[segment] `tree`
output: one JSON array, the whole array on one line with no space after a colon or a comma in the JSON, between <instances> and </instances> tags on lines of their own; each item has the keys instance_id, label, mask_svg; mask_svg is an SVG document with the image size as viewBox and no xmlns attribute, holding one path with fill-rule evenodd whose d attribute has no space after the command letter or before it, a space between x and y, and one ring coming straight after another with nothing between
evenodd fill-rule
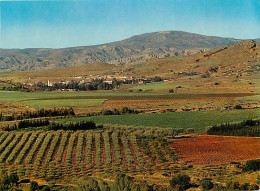
<instances>
[{"instance_id":1,"label":"tree","mask_svg":"<svg viewBox=\"0 0 260 191\"><path fill-rule=\"evenodd\" d=\"M244 172L249 171L256 171L260 170L260 159L256 160L253 160L247 161L244 167L243 166L243 170Z\"/></svg>"},{"instance_id":2,"label":"tree","mask_svg":"<svg viewBox=\"0 0 260 191\"><path fill-rule=\"evenodd\" d=\"M204 178L201 182L200 180L200 186L201 186L203 190L208 190L212 189L214 185L212 181L211 180L211 179Z\"/></svg>"},{"instance_id":3,"label":"tree","mask_svg":"<svg viewBox=\"0 0 260 191\"><path fill-rule=\"evenodd\" d=\"M236 105L232 108L235 109L243 109L241 105Z\"/></svg>"},{"instance_id":4,"label":"tree","mask_svg":"<svg viewBox=\"0 0 260 191\"><path fill-rule=\"evenodd\" d=\"M182 191L188 189L190 186L190 178L189 176L184 174L185 175L178 175L172 178L169 182L171 187L173 188L178 187L179 191Z\"/></svg>"},{"instance_id":5,"label":"tree","mask_svg":"<svg viewBox=\"0 0 260 191\"><path fill-rule=\"evenodd\" d=\"M19 178L17 174L15 173L13 173L9 175L8 178L8 182L9 184L13 184L17 185L17 184L19 180Z\"/></svg>"},{"instance_id":6,"label":"tree","mask_svg":"<svg viewBox=\"0 0 260 191\"><path fill-rule=\"evenodd\" d=\"M31 182L30 183L30 191L35 191L39 190L39 187L37 182L33 181Z\"/></svg>"}]
</instances>

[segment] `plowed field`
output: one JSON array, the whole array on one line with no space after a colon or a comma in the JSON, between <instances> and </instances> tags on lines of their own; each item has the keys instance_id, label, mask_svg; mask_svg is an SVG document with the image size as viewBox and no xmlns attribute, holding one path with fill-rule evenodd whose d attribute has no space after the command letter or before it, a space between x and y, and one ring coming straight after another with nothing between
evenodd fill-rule
<instances>
[{"instance_id":1,"label":"plowed field","mask_svg":"<svg viewBox=\"0 0 260 191\"><path fill-rule=\"evenodd\" d=\"M217 136L197 136L199 137L181 139L177 140L169 140L172 149L176 150L180 159L190 164L197 165L204 165L215 164L228 163L232 161L242 161L260 158L260 138L246 137Z\"/></svg>"}]
</instances>

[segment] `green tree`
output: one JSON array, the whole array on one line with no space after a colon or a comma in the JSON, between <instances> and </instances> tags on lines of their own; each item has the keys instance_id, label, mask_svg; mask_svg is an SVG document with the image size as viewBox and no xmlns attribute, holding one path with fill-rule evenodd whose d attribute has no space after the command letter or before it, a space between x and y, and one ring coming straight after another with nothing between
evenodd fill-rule
<instances>
[{"instance_id":1,"label":"green tree","mask_svg":"<svg viewBox=\"0 0 260 191\"><path fill-rule=\"evenodd\" d=\"M212 181L210 180L212 179L208 179L206 178L201 181L200 182L200 186L201 186L203 190L208 190L212 189L214 185Z\"/></svg>"},{"instance_id":2,"label":"green tree","mask_svg":"<svg viewBox=\"0 0 260 191\"><path fill-rule=\"evenodd\" d=\"M171 187L174 188L178 187L178 190L181 191L188 189L190 186L190 178L189 176L184 174L182 175L181 176L180 174L172 178L169 182Z\"/></svg>"},{"instance_id":3,"label":"green tree","mask_svg":"<svg viewBox=\"0 0 260 191\"><path fill-rule=\"evenodd\" d=\"M31 182L30 183L30 191L38 191L39 190L39 186L37 182L33 181Z\"/></svg>"}]
</instances>

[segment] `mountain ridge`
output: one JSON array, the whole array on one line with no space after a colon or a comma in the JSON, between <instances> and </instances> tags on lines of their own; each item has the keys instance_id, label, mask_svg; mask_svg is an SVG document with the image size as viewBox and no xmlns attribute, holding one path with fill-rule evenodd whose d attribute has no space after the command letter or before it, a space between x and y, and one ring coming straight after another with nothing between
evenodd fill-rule
<instances>
[{"instance_id":1,"label":"mountain ridge","mask_svg":"<svg viewBox=\"0 0 260 191\"><path fill-rule=\"evenodd\" d=\"M159 32L155 32L132 36L132 37L119 41L98 45L74 47L58 49L38 48L16 49L0 49L0 70L20 71L29 70L54 69L57 68L83 65L91 63L104 62L119 65L126 65L144 62L154 58L161 58L173 56L191 55L204 52L218 48L235 44L241 40L230 38L225 38L201 35L193 33L189 33L181 31L163 31Z\"/></svg>"}]
</instances>

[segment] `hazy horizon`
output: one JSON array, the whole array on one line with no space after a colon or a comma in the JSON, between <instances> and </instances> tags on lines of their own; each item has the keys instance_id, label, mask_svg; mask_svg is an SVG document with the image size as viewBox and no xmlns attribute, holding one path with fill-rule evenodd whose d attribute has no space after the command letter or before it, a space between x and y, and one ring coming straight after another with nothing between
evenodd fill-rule
<instances>
[{"instance_id":1,"label":"hazy horizon","mask_svg":"<svg viewBox=\"0 0 260 191\"><path fill-rule=\"evenodd\" d=\"M210 1L204 0L167 0L163 1L147 0L142 1L134 0L130 1L106 0L89 1L91 0L73 1L70 0L66 1L0 1L1 25L0 48L64 48L68 47L97 45L122 40L139 34L163 31L182 31L210 36L214 36L241 39L254 39L259 38L260 30L260 2L256 0L214 0Z\"/></svg>"}]
</instances>

